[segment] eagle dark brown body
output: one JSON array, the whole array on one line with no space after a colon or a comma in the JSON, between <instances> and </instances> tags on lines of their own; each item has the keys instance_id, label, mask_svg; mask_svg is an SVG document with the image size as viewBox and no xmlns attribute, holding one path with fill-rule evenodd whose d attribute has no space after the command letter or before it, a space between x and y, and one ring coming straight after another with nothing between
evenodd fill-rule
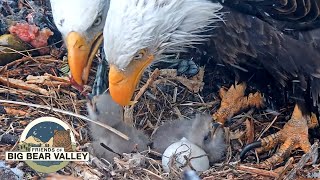
<instances>
[{"instance_id":1,"label":"eagle dark brown body","mask_svg":"<svg viewBox=\"0 0 320 180\"><path fill-rule=\"evenodd\" d=\"M245 0L224 0L225 22L221 23L219 27L213 30L213 37L210 44L214 44L214 48L210 49L218 56L217 60L224 63L239 66L243 65L254 66L262 65L275 79L283 85L285 85L292 80L299 80L303 90L306 90L308 85L310 86L312 98L315 104L318 100L320 89L320 48L318 44L320 44L320 29L316 28L319 26L320 1L316 0Z\"/></svg>"},{"instance_id":2,"label":"eagle dark brown body","mask_svg":"<svg viewBox=\"0 0 320 180\"><path fill-rule=\"evenodd\" d=\"M298 94L302 100L312 97L314 103L296 101L297 103L291 118L284 129L267 141L260 141L260 145L267 149L279 143L283 143L275 158L267 162L267 166L272 166L282 161L283 156L300 147L304 152L308 152L311 146L308 140L308 129L317 126L315 115L308 112L309 108L303 108L305 104L317 105L320 92L320 50L318 46L320 34L319 25L319 0L200 0L128 0L126 1L110 1L110 6L104 29L104 49L109 65L109 90L113 100L117 103L123 105L129 105L143 71L153 63L162 62L170 55L178 53L184 54L189 47L198 45L204 49L199 48L191 51L201 51L214 58L216 62L225 64L240 70L250 71L254 68L257 73L262 69L268 71L273 76L272 83L276 82L288 87L293 80L298 81L303 92ZM257 104L247 100L243 96L245 88L231 88L227 91L220 91L221 102L221 108L215 113L217 122L223 124L226 118L233 114L237 109L243 109L243 104L252 106ZM231 102L236 97L239 101ZM263 142L271 142L267 146ZM238 94L238 96L227 95L232 94Z\"/></svg>"},{"instance_id":3,"label":"eagle dark brown body","mask_svg":"<svg viewBox=\"0 0 320 180\"><path fill-rule=\"evenodd\" d=\"M309 28L310 29L314 28L319 27L319 19L320 11L319 9L320 5L320 1L316 0L219 0L219 2L227 6L247 14L253 15L263 19L272 21L272 19L277 20L283 21L283 24L289 28L298 29L305 29Z\"/></svg>"},{"instance_id":4,"label":"eagle dark brown body","mask_svg":"<svg viewBox=\"0 0 320 180\"><path fill-rule=\"evenodd\" d=\"M302 102L298 101L291 118L281 131L273 135L267 137L248 146L257 147L262 147L263 150L269 150L279 143L283 144L279 149L277 153L261 165L266 168L270 168L278 163L283 162L285 156L295 149L300 148L305 152L309 152L311 146L308 140L308 128L315 128L318 124L317 119L306 106L319 106L320 84L320 31L319 27L320 23L320 0L219 0L224 6L223 11L225 11L224 20L213 30L212 37L209 42L208 51L216 56L216 60L220 63L237 67L241 70L246 70L245 67L256 68L264 68L274 77L274 81L278 82L284 86L288 85L293 80L300 82L300 87L304 93L296 96L301 96ZM306 99L312 99L313 103L309 103ZM245 152L240 156L244 157Z\"/></svg>"}]
</instances>

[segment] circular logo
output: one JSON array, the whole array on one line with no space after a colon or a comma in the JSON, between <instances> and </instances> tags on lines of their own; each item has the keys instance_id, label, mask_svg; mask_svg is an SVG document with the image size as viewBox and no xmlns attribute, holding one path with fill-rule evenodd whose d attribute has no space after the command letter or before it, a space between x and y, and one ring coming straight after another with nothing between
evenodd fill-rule
<instances>
[{"instance_id":1,"label":"circular logo","mask_svg":"<svg viewBox=\"0 0 320 180\"><path fill-rule=\"evenodd\" d=\"M69 161L65 161L67 153L75 151L76 143L74 135L66 123L56 118L52 117L41 117L29 123L21 135L19 145L19 152L29 152L26 158L31 160L24 161L33 169L39 172L48 173L55 172L63 168L67 165ZM60 152L66 152L65 155Z\"/></svg>"}]
</instances>

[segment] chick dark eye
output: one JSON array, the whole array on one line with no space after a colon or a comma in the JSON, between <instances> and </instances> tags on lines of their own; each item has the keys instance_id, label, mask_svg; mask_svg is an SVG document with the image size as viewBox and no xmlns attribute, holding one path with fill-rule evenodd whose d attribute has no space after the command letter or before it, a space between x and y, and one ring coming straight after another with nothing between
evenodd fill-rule
<instances>
[{"instance_id":1,"label":"chick dark eye","mask_svg":"<svg viewBox=\"0 0 320 180\"><path fill-rule=\"evenodd\" d=\"M210 134L209 132L206 136L205 135L203 140L206 141L209 139L210 135Z\"/></svg>"},{"instance_id":2,"label":"chick dark eye","mask_svg":"<svg viewBox=\"0 0 320 180\"><path fill-rule=\"evenodd\" d=\"M100 25L102 21L102 17L100 16L98 16L95 21L94 20L93 26L99 26Z\"/></svg>"}]
</instances>

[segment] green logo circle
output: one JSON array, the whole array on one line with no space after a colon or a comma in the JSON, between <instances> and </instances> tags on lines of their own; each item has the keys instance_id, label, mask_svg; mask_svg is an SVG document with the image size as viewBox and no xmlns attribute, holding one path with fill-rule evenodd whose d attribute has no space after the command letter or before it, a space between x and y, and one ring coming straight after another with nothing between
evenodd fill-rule
<instances>
[{"instance_id":1,"label":"green logo circle","mask_svg":"<svg viewBox=\"0 0 320 180\"><path fill-rule=\"evenodd\" d=\"M39 151L32 151L32 153L29 153L34 161L29 160L25 161L31 168L39 172L46 173L50 173L55 172L67 166L69 161L54 161L42 160L45 158L41 158L41 152L38 152L43 150L50 151L51 147L62 147L66 153L66 151L70 152L75 151L76 143L74 135L70 129L68 124L56 118L52 117L41 117L29 123L21 135L19 145L19 152L30 152L31 148L34 149L33 147L39 148ZM34 160L38 158L40 160Z\"/></svg>"}]
</instances>

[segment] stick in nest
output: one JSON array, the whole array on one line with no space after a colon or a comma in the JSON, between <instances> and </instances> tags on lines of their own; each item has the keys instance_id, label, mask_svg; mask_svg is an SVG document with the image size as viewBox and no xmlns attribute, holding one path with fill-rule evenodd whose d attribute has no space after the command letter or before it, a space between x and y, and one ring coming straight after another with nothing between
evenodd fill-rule
<instances>
[{"instance_id":1,"label":"stick in nest","mask_svg":"<svg viewBox=\"0 0 320 180\"><path fill-rule=\"evenodd\" d=\"M85 116L80 115L67 111L61 109L55 108L48 106L41 105L29 103L20 102L16 101L4 100L0 100L0 103L5 103L21 105L26 106L37 108L45 109L50 110L61 113L72 116L82 119L89 122L94 123L103 127L109 130L122 138L126 140L129 140L129 137L121 132L105 124L98 122L92 120Z\"/></svg>"},{"instance_id":2,"label":"stick in nest","mask_svg":"<svg viewBox=\"0 0 320 180\"><path fill-rule=\"evenodd\" d=\"M0 75L0 82L5 85L16 88L26 90L33 92L36 92L46 96L49 96L50 94L50 92L45 89L42 88L34 84L29 84L22 80L10 78L1 77Z\"/></svg>"},{"instance_id":3,"label":"stick in nest","mask_svg":"<svg viewBox=\"0 0 320 180\"><path fill-rule=\"evenodd\" d=\"M251 167L240 165L237 169L248 173L262 175L262 176L266 176L276 178L280 177L279 176L279 174L271 171L260 169L252 167Z\"/></svg>"},{"instance_id":4,"label":"stick in nest","mask_svg":"<svg viewBox=\"0 0 320 180\"><path fill-rule=\"evenodd\" d=\"M159 69L155 69L150 76L145 85L141 88L140 89L136 96L135 96L134 100L135 102L139 100L140 98L150 85L152 85L152 84L160 74L160 70ZM133 106L132 104L131 109L133 109L134 105Z\"/></svg>"}]
</instances>

